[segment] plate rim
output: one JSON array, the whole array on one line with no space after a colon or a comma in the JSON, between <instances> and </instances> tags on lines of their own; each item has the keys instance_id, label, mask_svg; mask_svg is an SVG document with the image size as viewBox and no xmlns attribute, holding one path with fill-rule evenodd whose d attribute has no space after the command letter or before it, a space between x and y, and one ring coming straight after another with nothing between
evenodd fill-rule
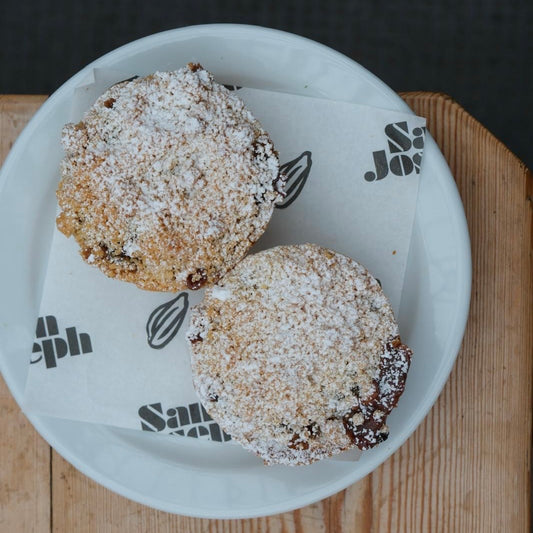
<instances>
[{"instance_id":1,"label":"plate rim","mask_svg":"<svg viewBox=\"0 0 533 533\"><path fill-rule=\"evenodd\" d=\"M443 165L448 169L449 179L441 181L449 194L456 215L453 219L455 233L462 238L458 243L461 250L459 256L464 262L458 264L460 286L458 291L461 296L461 308L457 313L444 352L452 355L447 357L438 386L427 395L423 404L410 417L411 423L402 429L402 436L396 448L385 453L384 457L368 461L367 466L355 475L351 472L328 484L326 490L319 488L308 494L290 500L283 505L278 503L255 507L253 512L235 512L231 509L223 513L210 514L201 508L184 507L171 501L166 505L157 499L138 492L109 478L103 476L92 466L77 458L76 454L63 446L46 428L46 417L24 413L41 436L63 457L84 474L107 488L132 500L166 512L201 518L251 518L289 511L331 496L367 475L399 449L428 414L445 385L457 357L464 333L469 311L472 272L470 240L462 201L448 166L436 144L428 133L427 147L435 153L439 165ZM26 126L13 145L0 171L0 196L3 192L7 176L15 161L16 153L52 109L56 101L62 98L64 93L71 90L92 68L97 68L99 64L125 53L131 53L133 48L149 41L172 42L177 34L196 33L196 37L231 30L247 33L252 40L257 33L293 42L304 42L308 45L345 65L362 77L390 100L394 107L412 113L411 109L391 88L360 64L341 53L325 45L299 35L275 29L252 25L224 23L195 25L172 29L146 36L128 43L107 53L91 62L66 81L48 98ZM0 351L0 368L11 393L20 406L22 402L23 391L18 390Z\"/></svg>"}]
</instances>

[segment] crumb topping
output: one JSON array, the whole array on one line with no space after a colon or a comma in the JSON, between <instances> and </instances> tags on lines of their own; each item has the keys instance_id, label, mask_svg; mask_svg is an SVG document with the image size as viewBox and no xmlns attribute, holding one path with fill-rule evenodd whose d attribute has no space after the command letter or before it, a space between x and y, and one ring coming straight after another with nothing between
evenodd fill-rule
<instances>
[{"instance_id":1,"label":"crumb topping","mask_svg":"<svg viewBox=\"0 0 533 533\"><path fill-rule=\"evenodd\" d=\"M351 259L315 245L308 245L281 246L247 257L214 287L207 289L203 302L193 309L188 334L192 356L193 382L201 400L212 417L237 441L263 458L266 463L306 464L355 446L366 450L388 437L386 418L402 394L412 352L399 340L398 328L390 305L377 282L362 265Z\"/></svg>"},{"instance_id":2,"label":"crumb topping","mask_svg":"<svg viewBox=\"0 0 533 533\"><path fill-rule=\"evenodd\" d=\"M78 124L67 124L63 129L62 142L66 155L61 166L61 179L57 194L61 211L57 221L58 228L67 236L73 235L80 245L83 259L100 268L108 275L131 281L143 288L155 290L181 290L213 283L245 255L250 246L260 237L269 221L276 201L281 200L278 156L269 137L238 96L215 82L210 74L199 65L190 65L175 72L161 72L114 85L99 98Z\"/></svg>"}]
</instances>

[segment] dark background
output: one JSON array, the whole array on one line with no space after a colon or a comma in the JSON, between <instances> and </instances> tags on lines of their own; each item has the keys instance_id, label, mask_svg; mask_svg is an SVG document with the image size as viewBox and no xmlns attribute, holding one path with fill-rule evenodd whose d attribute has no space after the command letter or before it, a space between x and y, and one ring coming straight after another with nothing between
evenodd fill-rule
<instances>
[{"instance_id":1,"label":"dark background","mask_svg":"<svg viewBox=\"0 0 533 533\"><path fill-rule=\"evenodd\" d=\"M475 0L453 1L421 0L313 1L187 0L96 0L89 2L40 0L24 1L0 0L0 93L50 93L90 61L120 45L155 32L188 25L216 22L230 22L263 25L300 34L333 47L359 62L397 91L418 90L447 92L513 150L529 167L533 169L533 107L530 96L533 83L533 0Z\"/></svg>"}]
</instances>

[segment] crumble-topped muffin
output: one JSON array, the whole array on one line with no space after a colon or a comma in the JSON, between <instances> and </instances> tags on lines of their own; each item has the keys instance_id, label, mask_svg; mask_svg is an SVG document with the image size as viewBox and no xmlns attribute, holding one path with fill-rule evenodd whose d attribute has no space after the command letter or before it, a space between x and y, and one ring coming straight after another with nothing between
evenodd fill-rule
<instances>
[{"instance_id":1,"label":"crumble-topped muffin","mask_svg":"<svg viewBox=\"0 0 533 533\"><path fill-rule=\"evenodd\" d=\"M63 130L62 141L66 154L61 166L61 180L57 192L61 212L57 219L57 226L67 237L74 236L79 245L82 257L109 276L134 283L143 289L169 291L198 288L214 283L237 263L264 231L270 219L275 203L282 198L278 156L268 135L237 95L214 81L212 76L199 65L191 64L177 71L156 73L114 85L99 98L78 124L67 124Z\"/></svg>"},{"instance_id":2,"label":"crumble-topped muffin","mask_svg":"<svg viewBox=\"0 0 533 533\"><path fill-rule=\"evenodd\" d=\"M403 391L412 352L401 342L392 309L379 284L362 265L347 257L313 244L274 247L245 258L215 286L206 290L204 301L193 309L187 335L192 355L193 384L205 408L224 430L245 447L262 457L267 464L307 464L356 446L364 450L388 438L386 419Z\"/></svg>"}]
</instances>

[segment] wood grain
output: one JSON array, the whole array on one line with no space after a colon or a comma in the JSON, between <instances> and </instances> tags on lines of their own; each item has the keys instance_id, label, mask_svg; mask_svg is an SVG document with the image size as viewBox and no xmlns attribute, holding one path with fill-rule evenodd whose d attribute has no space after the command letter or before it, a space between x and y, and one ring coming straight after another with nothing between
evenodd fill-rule
<instances>
[{"instance_id":1,"label":"wood grain","mask_svg":"<svg viewBox=\"0 0 533 533\"><path fill-rule=\"evenodd\" d=\"M471 312L463 346L449 381L430 414L403 447L371 475L336 496L293 512L259 519L226 521L192 519L156 511L122 498L89 480L53 451L50 463L47 445L33 431L1 383L0 390L3 436L0 452L2 482L0 486L0 531L107 532L288 532L330 532L341 533L457 531L473 532L530 531L530 468L533 355L533 208L533 179L527 169L500 142L447 96L431 93L407 93L402 96L418 114L428 117L428 126L452 169L464 204L472 240L473 276ZM4 97L0 101L0 151L4 155L17 132L42 101L42 97Z\"/></svg>"},{"instance_id":2,"label":"wood grain","mask_svg":"<svg viewBox=\"0 0 533 533\"><path fill-rule=\"evenodd\" d=\"M50 469L51 451L47 443L40 437L20 410L10 393L2 377L0 377L0 413L1 427L0 450L0 532L30 531L42 533L50 531ZM0 96L0 164L3 162L14 141L28 120L44 101L45 97L40 96L28 97Z\"/></svg>"},{"instance_id":3,"label":"wood grain","mask_svg":"<svg viewBox=\"0 0 533 533\"><path fill-rule=\"evenodd\" d=\"M530 473L533 340L533 283L532 240L533 214L530 192L533 179L531 173L509 150L451 99L443 95L412 93L405 96L407 103L428 119L429 129L434 136L453 172L464 204L471 237L473 269L472 297L469 321L461 352L449 381L430 416L401 452L408 458L416 455L417 449L424 453L423 476L419 476L412 461L399 461L400 481L397 487L400 493L416 504L420 511L416 512L409 506L402 531L435 531L438 526L448 531L530 531ZM381 470L390 472L398 461L396 457ZM382 517L400 512L389 505Z\"/></svg>"}]
</instances>

